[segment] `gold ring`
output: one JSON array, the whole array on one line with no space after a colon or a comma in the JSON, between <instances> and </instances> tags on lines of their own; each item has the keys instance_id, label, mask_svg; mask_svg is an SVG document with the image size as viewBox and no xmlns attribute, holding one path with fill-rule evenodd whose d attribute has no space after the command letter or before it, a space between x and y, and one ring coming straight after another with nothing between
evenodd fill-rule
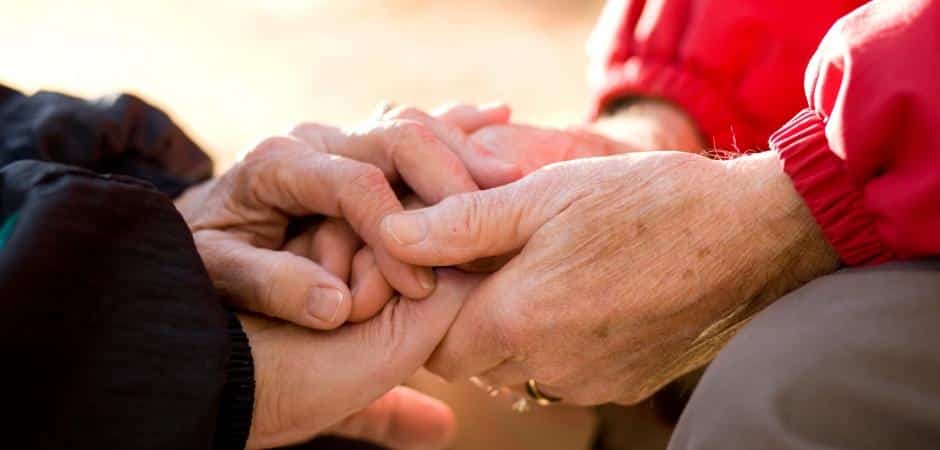
<instances>
[{"instance_id":1,"label":"gold ring","mask_svg":"<svg viewBox=\"0 0 940 450\"><path fill-rule=\"evenodd\" d=\"M526 383L526 392L535 402L537 404L541 406L546 406L551 404L560 402L561 398L546 395L540 391L535 380L530 378Z\"/></svg>"}]
</instances>

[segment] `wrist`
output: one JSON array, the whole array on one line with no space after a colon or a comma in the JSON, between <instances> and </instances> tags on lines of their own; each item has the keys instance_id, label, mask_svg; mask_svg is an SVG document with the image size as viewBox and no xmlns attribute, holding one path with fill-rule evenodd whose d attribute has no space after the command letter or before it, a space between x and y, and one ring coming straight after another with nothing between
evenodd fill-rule
<instances>
[{"instance_id":1,"label":"wrist","mask_svg":"<svg viewBox=\"0 0 940 450\"><path fill-rule=\"evenodd\" d=\"M636 98L626 100L612 106L607 113L592 124L592 130L606 137L629 143L636 147L641 151L662 150L666 149L697 153L705 149L705 143L695 121L679 107L669 102L652 98Z\"/></svg>"},{"instance_id":2,"label":"wrist","mask_svg":"<svg viewBox=\"0 0 940 450\"><path fill-rule=\"evenodd\" d=\"M783 169L776 152L765 152L728 160L710 160L708 164L719 165L719 172L711 176L720 178L722 185L708 195L715 203L711 206L710 223L700 224L701 228L711 230L713 242L709 264L721 264L711 268L718 277L709 290L716 294L720 314L710 318L708 324L698 337L689 358L700 361L708 361L715 351L755 314L790 291L816 278L833 271L838 267L838 256L823 236L819 227Z\"/></svg>"},{"instance_id":3,"label":"wrist","mask_svg":"<svg viewBox=\"0 0 940 450\"><path fill-rule=\"evenodd\" d=\"M721 162L730 172L734 181L729 186L735 193L736 212L744 228L752 231L747 239L749 248L756 248L763 256L768 276L764 288L781 295L813 279L838 269L839 262L838 255L825 238L815 219L784 170L776 152L768 151Z\"/></svg>"}]
</instances>

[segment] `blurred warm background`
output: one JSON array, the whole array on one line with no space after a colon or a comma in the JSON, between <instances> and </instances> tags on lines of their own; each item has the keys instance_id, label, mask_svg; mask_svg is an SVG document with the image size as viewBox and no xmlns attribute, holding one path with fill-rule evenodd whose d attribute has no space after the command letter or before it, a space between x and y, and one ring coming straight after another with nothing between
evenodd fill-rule
<instances>
[{"instance_id":1,"label":"blurred warm background","mask_svg":"<svg viewBox=\"0 0 940 450\"><path fill-rule=\"evenodd\" d=\"M28 91L51 88L82 96L96 96L118 91L134 92L168 110L216 159L218 172L229 166L243 149L262 136L286 131L292 122L311 120L347 125L365 119L382 99L428 107L454 100L473 102L504 100L513 105L516 120L558 125L581 121L587 106L584 45L603 0L170 0L154 1L104 0L61 1L43 0L0 0L0 82ZM425 374L413 382L454 404L461 424L459 449L588 449L596 418L591 411L569 408L552 408L525 415L513 413L507 400L490 398L467 384L445 385Z\"/></svg>"},{"instance_id":2,"label":"blurred warm background","mask_svg":"<svg viewBox=\"0 0 940 450\"><path fill-rule=\"evenodd\" d=\"M0 81L28 91L44 88L62 90L83 96L95 96L117 91L133 91L165 108L217 157L217 170L227 168L242 149L263 135L285 131L289 124L304 119L347 125L362 120L383 99L429 107L451 100L474 102L505 100L513 104L517 119L561 126L582 119L586 104L584 43L603 2L599 0L164 0L160 1L96 0L66 1L42 0L0 0Z\"/></svg>"}]
</instances>

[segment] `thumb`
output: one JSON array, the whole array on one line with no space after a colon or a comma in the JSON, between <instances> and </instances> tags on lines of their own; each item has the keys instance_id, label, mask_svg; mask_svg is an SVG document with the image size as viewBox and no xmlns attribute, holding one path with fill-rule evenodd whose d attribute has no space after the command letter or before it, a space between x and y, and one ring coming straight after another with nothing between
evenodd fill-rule
<instances>
[{"instance_id":1,"label":"thumb","mask_svg":"<svg viewBox=\"0 0 940 450\"><path fill-rule=\"evenodd\" d=\"M252 318L242 318L242 323L251 343L257 383L254 414L249 442L249 448L270 448L303 441L316 434L330 430L352 432L342 426L343 421L372 405L370 426L384 422L390 426L411 421L423 411L440 418L441 413L436 405L419 405L415 395L397 393L376 406L375 401L402 383L424 364L447 332L466 298L483 278L479 275L463 274L453 269L439 269L439 281L432 296L423 301L402 299L388 303L380 314L365 322L344 326L329 332L318 332L305 328ZM447 433L440 434L433 430L417 436L448 438ZM360 433L381 437L380 430L364 430ZM407 433L417 432L409 422Z\"/></svg>"},{"instance_id":2,"label":"thumb","mask_svg":"<svg viewBox=\"0 0 940 450\"><path fill-rule=\"evenodd\" d=\"M359 410L411 376L425 363L446 333L461 307L464 300L483 277L479 275L463 274L456 270L440 269L437 274L439 281L433 294L425 300L419 301L404 298L389 303L382 312L368 321L340 328L329 337L329 347L321 347L320 357L332 361L342 361L342 365L350 370L329 375L336 376L335 380L319 380L332 388L326 397L336 395L336 399L326 398L327 403L342 404L352 408L349 413Z\"/></svg>"},{"instance_id":3,"label":"thumb","mask_svg":"<svg viewBox=\"0 0 940 450\"><path fill-rule=\"evenodd\" d=\"M445 403L407 387L399 386L384 395L363 410L347 418L331 428L328 433L353 439L369 441L388 448L406 450L433 449L447 448L452 442L456 432L455 418L451 409Z\"/></svg>"},{"instance_id":4,"label":"thumb","mask_svg":"<svg viewBox=\"0 0 940 450\"><path fill-rule=\"evenodd\" d=\"M497 188L455 195L431 207L388 215L383 220L380 227L381 241L391 255L401 261L424 266L447 266L467 263L482 258L504 254L523 247L529 239L539 228L564 209L570 201L565 200L566 196L551 187L558 184L545 182L550 174L545 172Z\"/></svg>"},{"instance_id":5,"label":"thumb","mask_svg":"<svg viewBox=\"0 0 940 450\"><path fill-rule=\"evenodd\" d=\"M204 231L193 236L199 245L201 255L217 288L226 295L226 300L238 309L257 312L310 328L324 330L336 328L346 321L351 311L352 297L345 282L309 259L284 251L276 251L254 247L240 240L231 238L228 234L214 231Z\"/></svg>"}]
</instances>

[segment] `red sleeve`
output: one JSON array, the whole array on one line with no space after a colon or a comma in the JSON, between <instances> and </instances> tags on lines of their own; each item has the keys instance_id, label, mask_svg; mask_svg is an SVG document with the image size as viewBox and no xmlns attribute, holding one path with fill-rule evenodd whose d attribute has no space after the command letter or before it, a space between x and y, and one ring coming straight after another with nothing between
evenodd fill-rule
<instances>
[{"instance_id":1,"label":"red sleeve","mask_svg":"<svg viewBox=\"0 0 940 450\"><path fill-rule=\"evenodd\" d=\"M771 138L771 147L780 153L784 167L843 261L850 265L872 264L895 259L909 259L940 255L940 84L940 0L883 0L870 3L836 23L826 36L806 72L806 90L809 107L794 118Z\"/></svg>"},{"instance_id":2,"label":"red sleeve","mask_svg":"<svg viewBox=\"0 0 940 450\"><path fill-rule=\"evenodd\" d=\"M765 148L768 137L803 106L800 93L802 76L807 63L826 31L836 20L864 2L864 0L609 0L591 40L589 51L591 62L590 77L595 96L593 111L594 119L614 100L632 96L652 96L666 99L682 107L697 123L704 136L715 148L745 150Z\"/></svg>"}]
</instances>

